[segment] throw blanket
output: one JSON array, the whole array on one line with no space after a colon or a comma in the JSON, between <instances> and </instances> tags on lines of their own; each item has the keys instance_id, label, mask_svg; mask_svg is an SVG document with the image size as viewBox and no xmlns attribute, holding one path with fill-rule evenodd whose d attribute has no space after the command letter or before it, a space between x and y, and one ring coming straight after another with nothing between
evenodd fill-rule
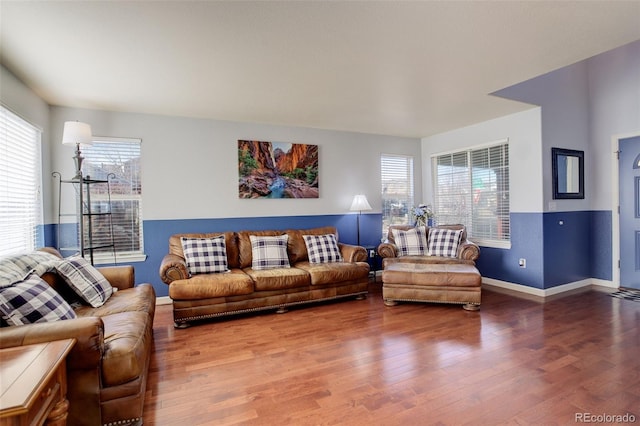
<instances>
[{"instance_id":1,"label":"throw blanket","mask_svg":"<svg viewBox=\"0 0 640 426\"><path fill-rule=\"evenodd\" d=\"M60 263L62 259L50 253L42 251L34 251L36 252L27 253L0 258L0 288L9 286L17 282L22 281L31 273L34 272L41 276L45 273L51 271Z\"/></svg>"}]
</instances>

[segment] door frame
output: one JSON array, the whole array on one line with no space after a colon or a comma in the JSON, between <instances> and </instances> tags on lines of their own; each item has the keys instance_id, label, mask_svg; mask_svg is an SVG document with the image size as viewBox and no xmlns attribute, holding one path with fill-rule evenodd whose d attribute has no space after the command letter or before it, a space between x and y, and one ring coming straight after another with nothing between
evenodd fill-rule
<instances>
[{"instance_id":1,"label":"door frame","mask_svg":"<svg viewBox=\"0 0 640 426\"><path fill-rule=\"evenodd\" d=\"M618 156L620 140L629 138L640 137L640 131L630 133L613 135L611 139L612 149L612 183L613 187L612 194L613 199L612 210L612 281L614 288L620 288L620 268L619 264L620 258L620 227L619 208L620 202L619 163Z\"/></svg>"}]
</instances>

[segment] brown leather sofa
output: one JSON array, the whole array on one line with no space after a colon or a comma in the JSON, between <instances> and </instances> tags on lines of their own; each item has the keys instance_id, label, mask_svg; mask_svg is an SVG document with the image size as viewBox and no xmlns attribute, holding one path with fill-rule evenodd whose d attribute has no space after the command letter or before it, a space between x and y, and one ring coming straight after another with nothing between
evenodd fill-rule
<instances>
[{"instance_id":1,"label":"brown leather sofa","mask_svg":"<svg viewBox=\"0 0 640 426\"><path fill-rule=\"evenodd\" d=\"M162 261L159 271L162 281L169 285L169 294L173 303L174 325L179 328L187 327L190 322L226 315L273 309L283 312L290 306L353 296L363 298L367 293L369 270L366 251L363 247L338 243L343 261L328 263L310 263L303 235L315 235L334 234L338 241L338 234L335 227L323 227L305 230L277 230L192 234L177 234L170 237L169 252ZM180 237L195 238L209 238L224 234L229 272L225 273L208 273L189 276ZM250 236L276 236L288 234L287 253L291 267L262 270L252 269L252 251Z\"/></svg>"},{"instance_id":2,"label":"brown leather sofa","mask_svg":"<svg viewBox=\"0 0 640 426\"><path fill-rule=\"evenodd\" d=\"M156 296L153 287L149 284L134 285L134 270L131 265L97 268L117 291L98 309L85 305L73 308L78 318L58 321L0 328L0 348L5 348L71 338L75 338L76 342L67 359L67 375L69 408L67 424L76 426L117 425L141 425L147 377L151 355ZM70 303L77 298L59 276L53 273L46 273L41 277ZM45 250L60 256L54 248Z\"/></svg>"}]
</instances>

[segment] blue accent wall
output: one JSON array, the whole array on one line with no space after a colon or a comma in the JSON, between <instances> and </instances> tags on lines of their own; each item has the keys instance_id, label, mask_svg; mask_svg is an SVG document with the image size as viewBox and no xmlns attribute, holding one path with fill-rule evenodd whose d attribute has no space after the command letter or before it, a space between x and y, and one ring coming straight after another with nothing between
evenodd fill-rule
<instances>
[{"instance_id":1,"label":"blue accent wall","mask_svg":"<svg viewBox=\"0 0 640 426\"><path fill-rule=\"evenodd\" d=\"M355 244L357 239L357 214L337 215L297 216L237 218L205 219L159 220L146 220L143 225L145 253L148 257L144 262L122 263L135 266L136 283L148 282L154 286L157 296L168 296L168 286L160 280L159 271L161 260L168 252L168 242L171 235L181 233L200 233L251 230L292 229L305 229L326 226L335 226L338 231L340 242ZM360 245L376 246L380 243L382 218L380 214L362 214L360 218ZM44 245L55 246L56 225L47 225L45 233L49 238Z\"/></svg>"},{"instance_id":2,"label":"blue accent wall","mask_svg":"<svg viewBox=\"0 0 640 426\"><path fill-rule=\"evenodd\" d=\"M572 211L570 212L550 212L544 214L544 232L545 236L544 255L545 262L544 289L572 282L580 281L590 277L591 211Z\"/></svg>"},{"instance_id":3,"label":"blue accent wall","mask_svg":"<svg viewBox=\"0 0 640 426\"><path fill-rule=\"evenodd\" d=\"M612 225L612 213L609 209L604 211L591 211L590 233L591 237L590 252L589 258L591 262L590 277L605 280L613 280L612 252L613 248L612 236L613 232Z\"/></svg>"},{"instance_id":4,"label":"blue accent wall","mask_svg":"<svg viewBox=\"0 0 640 426\"><path fill-rule=\"evenodd\" d=\"M611 211L570 211L572 212L511 213L511 249L481 247L481 254L477 266L483 276L490 278L540 289L545 289L590 278L612 280L612 222ZM521 258L526 259L526 268L520 268L517 261Z\"/></svg>"},{"instance_id":5,"label":"blue accent wall","mask_svg":"<svg viewBox=\"0 0 640 426\"><path fill-rule=\"evenodd\" d=\"M492 278L502 281L524 285L537 288L543 288L543 230L541 213L512 213L510 217L511 249L481 247L480 254L477 264L478 269L484 277ZM520 268L517 263L520 258L526 259L527 268Z\"/></svg>"},{"instance_id":6,"label":"blue accent wall","mask_svg":"<svg viewBox=\"0 0 640 426\"><path fill-rule=\"evenodd\" d=\"M541 289L545 289L589 278L612 280L612 211L573 211L575 212L511 213L511 249L482 247L477 266L484 277ZM167 254L169 236L179 233L199 233L250 230L287 229L305 229L324 226L335 226L338 230L340 242L355 244L357 239L357 214L338 215L292 216L270 217L168 220L144 220L144 230L146 261L130 263L136 269L136 283L147 282L152 283L158 296L168 296L168 287L159 279L159 269L162 258ZM360 246L377 247L381 240L381 213L371 214L362 214L360 218ZM45 225L42 230L45 240L45 245L56 246L56 225ZM517 261L521 258L526 259L527 268L520 268Z\"/></svg>"}]
</instances>

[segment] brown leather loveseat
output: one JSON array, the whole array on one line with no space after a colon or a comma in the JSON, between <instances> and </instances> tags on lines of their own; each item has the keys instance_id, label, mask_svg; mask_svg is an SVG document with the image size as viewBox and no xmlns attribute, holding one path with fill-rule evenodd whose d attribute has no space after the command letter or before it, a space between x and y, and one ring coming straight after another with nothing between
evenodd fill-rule
<instances>
[{"instance_id":1,"label":"brown leather loveseat","mask_svg":"<svg viewBox=\"0 0 640 426\"><path fill-rule=\"evenodd\" d=\"M67 424L75 426L118 425L141 425L147 377L151 355L156 296L151 284L134 285L134 270L132 266L114 266L97 269L116 290L102 306L95 308L88 305L78 305L75 297L59 275L53 272L46 272L41 277L72 306L78 318L39 323L0 327L0 348L4 348L74 338L76 342L67 358L67 397L69 404ZM60 256L56 250L47 247L44 251Z\"/></svg>"},{"instance_id":2,"label":"brown leather loveseat","mask_svg":"<svg viewBox=\"0 0 640 426\"><path fill-rule=\"evenodd\" d=\"M363 247L338 243L338 234L335 227L323 227L305 230L273 230L194 234L177 234L170 237L169 252L162 261L159 272L162 280L169 285L169 295L173 302L174 325L179 328L188 326L190 322L225 315L243 313L268 309L277 309L282 313L288 306L352 296L363 297L367 292L369 270L366 251ZM190 274L183 250L181 238L202 239L217 237L223 234L229 272ZM286 252L290 267L259 270L253 268L251 237L274 237L287 235ZM311 263L303 235L322 236L333 234L342 259L336 262Z\"/></svg>"}]
</instances>

